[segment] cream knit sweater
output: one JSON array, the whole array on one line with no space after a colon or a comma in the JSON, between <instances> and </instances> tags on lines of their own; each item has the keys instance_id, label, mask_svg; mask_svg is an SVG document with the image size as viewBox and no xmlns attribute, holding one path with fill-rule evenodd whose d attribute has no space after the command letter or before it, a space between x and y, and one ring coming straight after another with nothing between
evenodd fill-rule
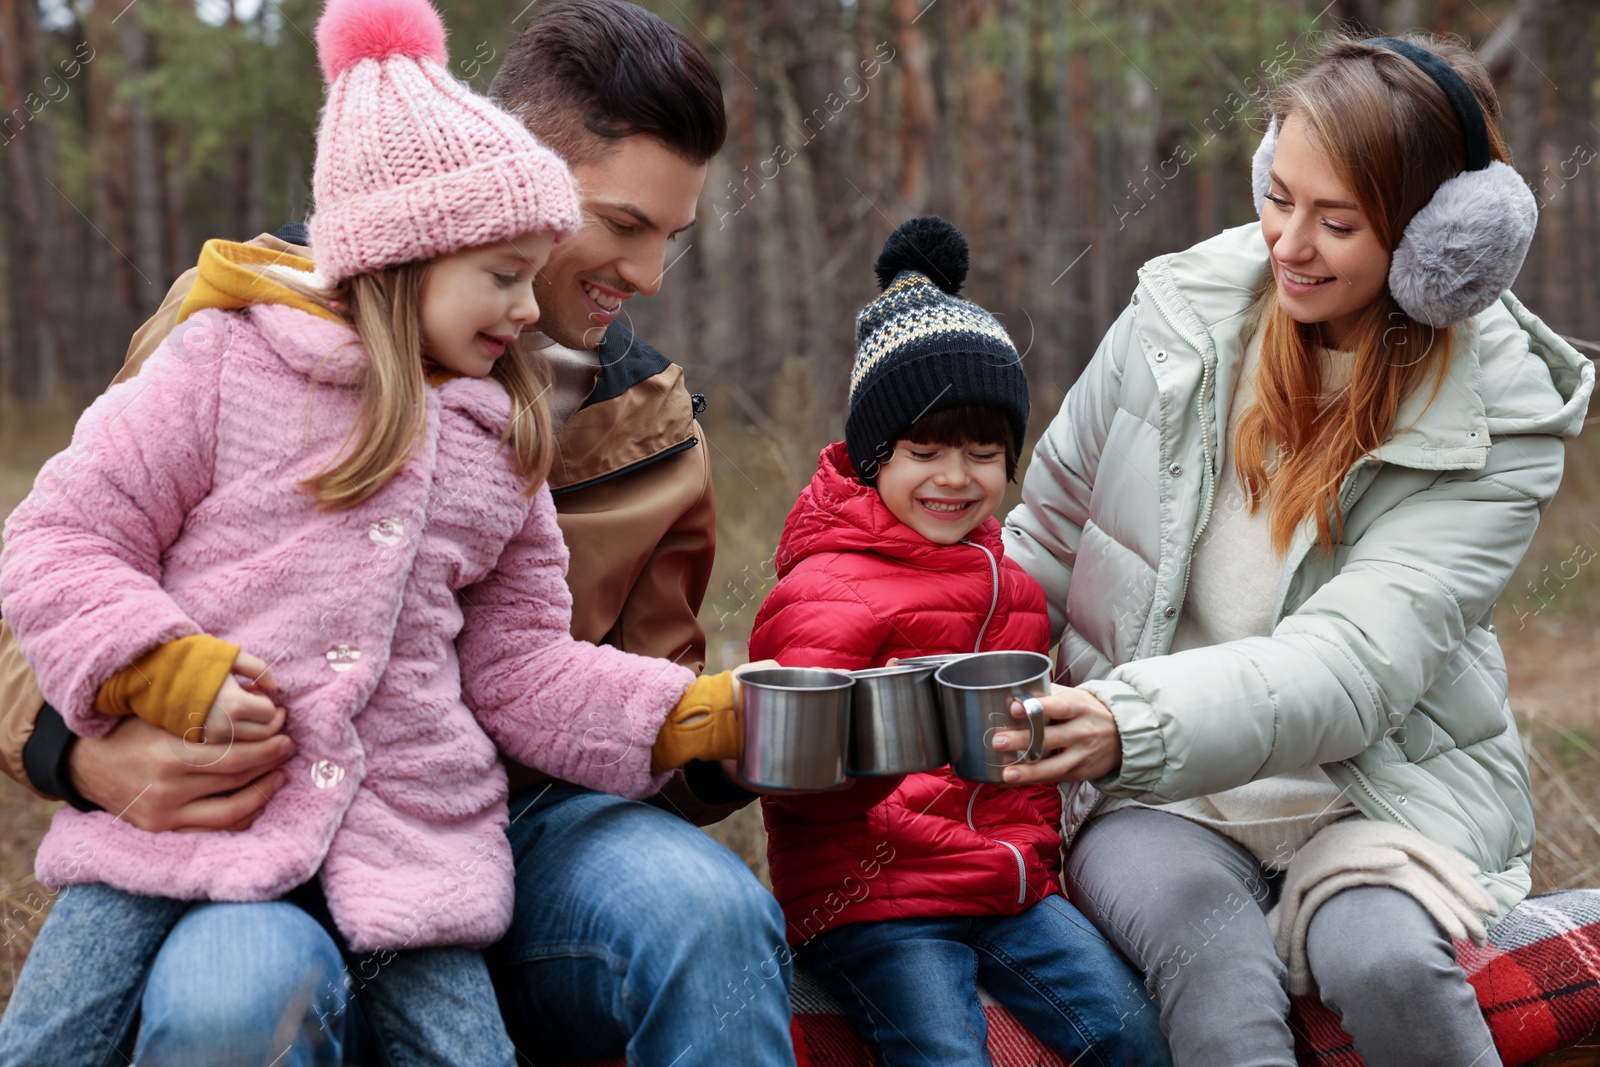
<instances>
[{"instance_id":1,"label":"cream knit sweater","mask_svg":"<svg viewBox=\"0 0 1600 1067\"><path fill-rule=\"evenodd\" d=\"M1231 399L1222 440L1222 467L1211 513L1192 558L1189 585L1170 651L1175 652L1214 645L1253 636L1269 636L1284 562L1271 548L1268 511L1264 506L1252 514L1233 463L1231 444L1234 419L1252 403L1261 347L1259 330L1248 344ZM1268 870L1281 870L1320 828L1356 813L1355 807L1317 766L1312 766L1202 797L1159 806L1163 810L1198 822L1245 846ZM1349 377L1349 354L1329 352L1329 379L1337 386ZM1106 797L1098 811L1102 813L1137 803Z\"/></svg>"}]
</instances>

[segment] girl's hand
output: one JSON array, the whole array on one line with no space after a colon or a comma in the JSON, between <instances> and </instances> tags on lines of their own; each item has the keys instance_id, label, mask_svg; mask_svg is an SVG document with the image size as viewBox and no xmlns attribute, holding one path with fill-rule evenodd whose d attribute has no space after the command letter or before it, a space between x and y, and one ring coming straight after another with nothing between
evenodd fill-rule
<instances>
[{"instance_id":1,"label":"girl's hand","mask_svg":"<svg viewBox=\"0 0 1600 1067\"><path fill-rule=\"evenodd\" d=\"M264 693L277 690L278 686L266 662L241 650L234 661L232 672L252 679L242 686L232 674L225 680L205 718L201 741L210 744L237 741L263 741L281 731L287 712Z\"/></svg>"},{"instance_id":2,"label":"girl's hand","mask_svg":"<svg viewBox=\"0 0 1600 1067\"><path fill-rule=\"evenodd\" d=\"M1053 687L1052 694L1039 698L1044 707L1047 721L1044 749L1051 754L1037 762L1007 767L1003 773L1007 784L1092 780L1117 771L1121 762L1120 735L1115 721L1107 706L1091 693L1077 688ZM1019 752L1027 749L1028 729L996 731L993 742L995 750L1005 752ZM1014 718L1026 718L1021 702L1013 700L1009 707Z\"/></svg>"}]
</instances>

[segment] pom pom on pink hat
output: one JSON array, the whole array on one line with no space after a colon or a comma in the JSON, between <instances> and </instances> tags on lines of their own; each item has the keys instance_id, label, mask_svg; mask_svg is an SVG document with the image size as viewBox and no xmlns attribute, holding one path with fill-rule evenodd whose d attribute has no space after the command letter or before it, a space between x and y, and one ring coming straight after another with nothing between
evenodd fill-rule
<instances>
[{"instance_id":1,"label":"pom pom on pink hat","mask_svg":"<svg viewBox=\"0 0 1600 1067\"><path fill-rule=\"evenodd\" d=\"M425 260L535 232L550 232L559 239L578 230L581 218L577 195L566 163L538 141L521 122L450 74L442 19L428 0L328 0L316 32L320 63L330 83L319 127L313 185L316 209L307 224L318 272L331 283L401 263Z\"/></svg>"},{"instance_id":2,"label":"pom pom on pink hat","mask_svg":"<svg viewBox=\"0 0 1600 1067\"><path fill-rule=\"evenodd\" d=\"M448 63L445 27L436 9L426 0L330 0L316 28L316 38L319 60L325 79L330 85L346 70L364 58L381 59L397 55L417 59L428 58L442 66Z\"/></svg>"}]
</instances>

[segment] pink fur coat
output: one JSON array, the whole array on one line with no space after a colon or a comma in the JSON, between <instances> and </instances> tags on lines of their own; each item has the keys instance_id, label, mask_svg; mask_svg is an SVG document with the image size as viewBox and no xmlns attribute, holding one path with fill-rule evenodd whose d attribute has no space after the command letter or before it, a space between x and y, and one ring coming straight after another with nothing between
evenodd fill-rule
<instances>
[{"instance_id":1,"label":"pink fur coat","mask_svg":"<svg viewBox=\"0 0 1600 1067\"><path fill-rule=\"evenodd\" d=\"M653 793L665 778L650 772L651 747L661 723L694 677L686 668L572 640L565 549L547 488L528 498L498 442L509 415L509 397L495 381L458 377L428 391L424 437L405 467L374 496L348 511L320 512L297 484L337 454L355 417L366 353L350 329L288 306L258 305L239 311L203 310L176 329L137 377L110 390L83 414L70 449L52 459L6 525L0 575L4 609L47 699L80 735L102 735L117 721L92 710L100 683L148 650L175 638L205 631L233 642L270 663L299 753L285 766L287 780L247 832L146 833L111 813L60 809L36 859L37 875L47 885L102 882L136 893L182 899L258 902L275 898L320 872L333 917L355 951L491 942L509 923L512 895L505 778L495 747L558 778L635 798Z\"/></svg>"}]
</instances>

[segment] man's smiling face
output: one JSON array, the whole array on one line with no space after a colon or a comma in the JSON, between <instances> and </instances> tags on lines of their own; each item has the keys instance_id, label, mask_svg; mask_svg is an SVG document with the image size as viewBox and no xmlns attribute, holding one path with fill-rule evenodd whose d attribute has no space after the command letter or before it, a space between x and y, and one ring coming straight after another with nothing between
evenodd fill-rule
<instances>
[{"instance_id":1,"label":"man's smiling face","mask_svg":"<svg viewBox=\"0 0 1600 1067\"><path fill-rule=\"evenodd\" d=\"M579 232L557 244L534 286L541 313L538 329L561 345L578 350L597 347L610 323L621 314L624 302L635 294L653 296L660 287L669 252L677 256L672 239L695 223L697 201L706 177L706 165L689 162L649 135L635 135L616 141L604 157L572 168L582 204L583 221Z\"/></svg>"}]
</instances>

